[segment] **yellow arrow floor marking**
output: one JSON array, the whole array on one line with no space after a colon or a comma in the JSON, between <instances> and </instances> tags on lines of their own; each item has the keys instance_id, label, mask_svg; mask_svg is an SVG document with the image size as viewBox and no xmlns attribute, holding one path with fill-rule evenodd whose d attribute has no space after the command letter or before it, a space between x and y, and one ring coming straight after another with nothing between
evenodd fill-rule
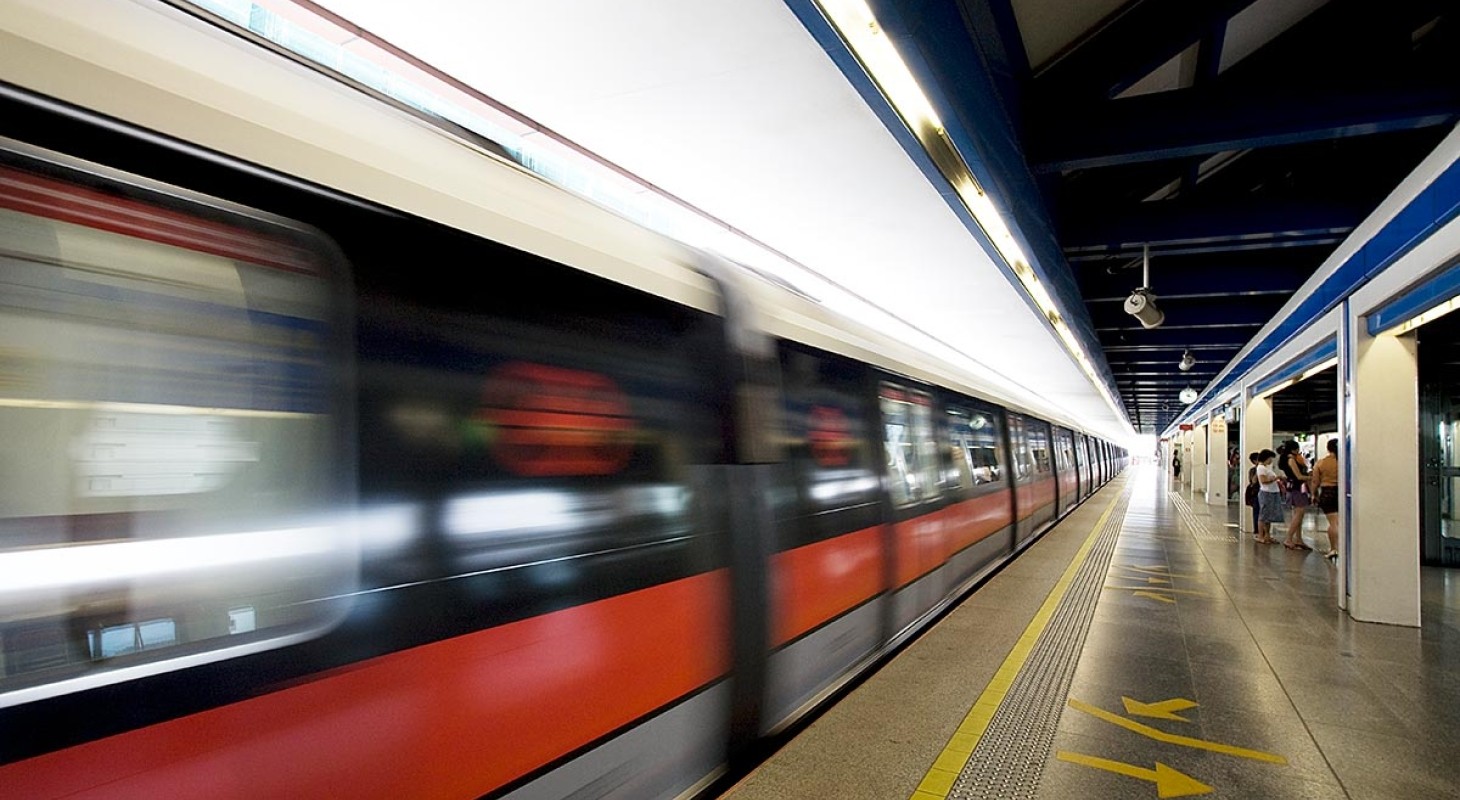
<instances>
[{"instance_id":1,"label":"yellow arrow floor marking","mask_svg":"<svg viewBox=\"0 0 1460 800\"><path fill-rule=\"evenodd\" d=\"M1121 568L1135 573L1135 575L1125 576L1134 579L1155 577L1159 579L1184 578L1192 577L1188 574L1174 573L1170 572L1168 567L1147 567L1131 565L1120 565Z\"/></svg>"},{"instance_id":2,"label":"yellow arrow floor marking","mask_svg":"<svg viewBox=\"0 0 1460 800\"><path fill-rule=\"evenodd\" d=\"M1121 565L1123 568L1145 572L1151 572L1168 573L1170 567L1159 565Z\"/></svg>"},{"instance_id":3,"label":"yellow arrow floor marking","mask_svg":"<svg viewBox=\"0 0 1460 800\"><path fill-rule=\"evenodd\" d=\"M1208 593L1192 590L1186 590L1166 587L1162 587L1156 591L1168 593L1185 594L1205 597L1210 596ZM1145 591L1151 588L1148 586L1120 586L1107 584L1102 588L1113 590Z\"/></svg>"},{"instance_id":4,"label":"yellow arrow floor marking","mask_svg":"<svg viewBox=\"0 0 1460 800\"><path fill-rule=\"evenodd\" d=\"M1136 733L1161 742L1277 764L1288 764L1287 760L1279 755L1168 733L1147 725L1126 718L1071 697L1067 702L1071 707Z\"/></svg>"},{"instance_id":5,"label":"yellow arrow floor marking","mask_svg":"<svg viewBox=\"0 0 1460 800\"><path fill-rule=\"evenodd\" d=\"M1143 597L1170 604L1175 604L1176 600L1168 596L1149 591L1143 591L1139 590L1133 592L1133 596Z\"/></svg>"},{"instance_id":6,"label":"yellow arrow floor marking","mask_svg":"<svg viewBox=\"0 0 1460 800\"><path fill-rule=\"evenodd\" d=\"M1171 584L1171 580L1167 578L1153 577L1146 577L1147 583L1153 585L1167 585Z\"/></svg>"},{"instance_id":7,"label":"yellow arrow floor marking","mask_svg":"<svg viewBox=\"0 0 1460 800\"><path fill-rule=\"evenodd\" d=\"M1186 718L1179 716L1175 712L1197 707L1199 703L1183 698L1177 698L1151 703L1144 703L1122 695L1122 701L1128 714L1153 718L1189 722Z\"/></svg>"},{"instance_id":8,"label":"yellow arrow floor marking","mask_svg":"<svg viewBox=\"0 0 1460 800\"><path fill-rule=\"evenodd\" d=\"M1125 763L1067 751L1057 751L1056 756L1060 760L1095 768L1155 783L1159 798L1173 798L1206 794L1215 790L1211 787L1159 762L1155 762L1155 769L1148 769Z\"/></svg>"}]
</instances>

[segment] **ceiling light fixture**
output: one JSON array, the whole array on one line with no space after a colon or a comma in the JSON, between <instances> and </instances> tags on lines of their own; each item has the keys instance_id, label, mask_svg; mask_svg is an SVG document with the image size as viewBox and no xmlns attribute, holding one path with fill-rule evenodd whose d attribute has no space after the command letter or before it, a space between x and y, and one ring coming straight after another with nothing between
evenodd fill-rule
<instances>
[{"instance_id":1,"label":"ceiling light fixture","mask_svg":"<svg viewBox=\"0 0 1460 800\"><path fill-rule=\"evenodd\" d=\"M1180 391L1178 397L1183 404L1189 405L1197 399L1198 395L1197 391L1193 388L1189 386Z\"/></svg>"},{"instance_id":2,"label":"ceiling light fixture","mask_svg":"<svg viewBox=\"0 0 1460 800\"><path fill-rule=\"evenodd\" d=\"M1165 314L1155 304L1156 296L1149 287L1149 245L1143 245L1143 285L1132 292L1125 302L1124 307L1125 312L1137 318L1145 329L1152 329L1158 327L1164 322Z\"/></svg>"}]
</instances>

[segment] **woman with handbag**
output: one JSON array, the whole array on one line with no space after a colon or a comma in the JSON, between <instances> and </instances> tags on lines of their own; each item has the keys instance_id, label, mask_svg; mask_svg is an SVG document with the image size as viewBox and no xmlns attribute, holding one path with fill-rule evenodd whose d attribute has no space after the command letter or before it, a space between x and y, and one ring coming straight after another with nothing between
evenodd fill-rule
<instances>
[{"instance_id":1,"label":"woman with handbag","mask_svg":"<svg viewBox=\"0 0 1460 800\"><path fill-rule=\"evenodd\" d=\"M1327 454L1315 464L1310 480L1310 484L1319 509L1326 517L1328 525L1327 532L1330 548L1325 557L1336 562L1338 555L1338 534L1339 530L1338 513L1338 439L1330 439L1327 444Z\"/></svg>"},{"instance_id":2,"label":"woman with handbag","mask_svg":"<svg viewBox=\"0 0 1460 800\"><path fill-rule=\"evenodd\" d=\"M1310 478L1309 466L1300 451L1296 441L1287 441L1280 448L1279 469L1285 477L1286 500L1293 509L1293 515L1287 526L1287 532L1283 544L1287 549L1307 551L1312 549L1305 544L1302 537L1302 527L1310 505L1308 490L1308 485Z\"/></svg>"}]
</instances>

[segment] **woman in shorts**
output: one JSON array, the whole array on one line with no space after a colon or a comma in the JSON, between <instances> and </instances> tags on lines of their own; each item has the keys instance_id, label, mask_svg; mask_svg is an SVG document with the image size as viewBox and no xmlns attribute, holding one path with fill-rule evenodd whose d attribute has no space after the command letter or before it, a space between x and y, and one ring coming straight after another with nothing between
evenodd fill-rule
<instances>
[{"instance_id":1,"label":"woman in shorts","mask_svg":"<svg viewBox=\"0 0 1460 800\"><path fill-rule=\"evenodd\" d=\"M1319 509L1326 516L1328 524L1327 532L1330 546L1326 558L1336 561L1338 557L1338 474L1337 439L1330 439L1327 444L1327 455L1318 461L1313 470L1310 484Z\"/></svg>"}]
</instances>

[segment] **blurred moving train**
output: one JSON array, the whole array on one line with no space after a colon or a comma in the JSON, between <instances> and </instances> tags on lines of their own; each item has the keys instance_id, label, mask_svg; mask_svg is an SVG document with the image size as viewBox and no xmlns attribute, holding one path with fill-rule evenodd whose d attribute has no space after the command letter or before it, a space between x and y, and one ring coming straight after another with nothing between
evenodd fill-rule
<instances>
[{"instance_id":1,"label":"blurred moving train","mask_svg":"<svg viewBox=\"0 0 1460 800\"><path fill-rule=\"evenodd\" d=\"M979 381L763 281L747 280L546 183L518 166L166 5L139 2L53 3L6 0L0 8L0 593L0 794L9 797L677 797L701 791L747 743L784 729L898 645L1125 466L1124 451L1010 406Z\"/></svg>"}]
</instances>

